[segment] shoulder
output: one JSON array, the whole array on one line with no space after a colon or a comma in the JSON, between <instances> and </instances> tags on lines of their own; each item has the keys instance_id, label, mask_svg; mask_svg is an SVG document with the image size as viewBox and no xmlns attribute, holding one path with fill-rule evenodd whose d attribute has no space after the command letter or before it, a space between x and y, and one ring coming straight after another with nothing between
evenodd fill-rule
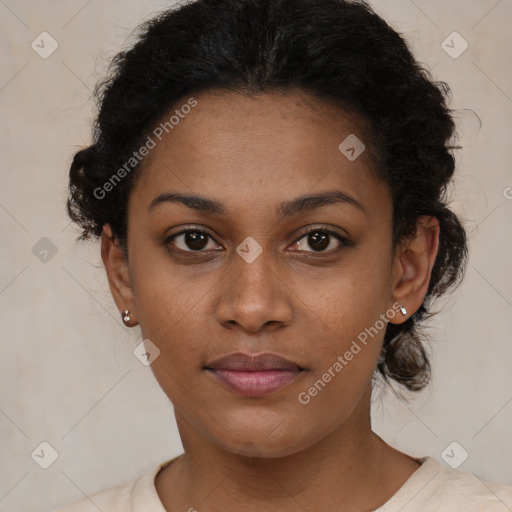
<instances>
[{"instance_id":1,"label":"shoulder","mask_svg":"<svg viewBox=\"0 0 512 512\"><path fill-rule=\"evenodd\" d=\"M102 490L68 505L53 510L52 512L98 512L99 509L103 512L144 512L166 512L157 493L154 482L157 472L172 461L164 461L134 480Z\"/></svg>"},{"instance_id":2,"label":"shoulder","mask_svg":"<svg viewBox=\"0 0 512 512\"><path fill-rule=\"evenodd\" d=\"M512 487L503 484L484 481L472 474L444 467L431 457L425 457L419 460L422 465L409 479L399 491L384 505L377 510L381 512L393 512L398 509L404 512L410 512L420 510L424 512L485 512L509 512L512 508Z\"/></svg>"}]
</instances>

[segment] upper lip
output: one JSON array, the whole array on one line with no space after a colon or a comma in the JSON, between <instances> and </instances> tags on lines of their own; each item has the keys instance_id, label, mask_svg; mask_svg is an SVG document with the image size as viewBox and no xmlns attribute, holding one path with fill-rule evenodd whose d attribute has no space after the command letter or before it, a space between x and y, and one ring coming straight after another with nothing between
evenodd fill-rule
<instances>
[{"instance_id":1,"label":"upper lip","mask_svg":"<svg viewBox=\"0 0 512 512\"><path fill-rule=\"evenodd\" d=\"M228 355L215 360L204 367L210 369L240 371L259 371L286 370L290 371L303 370L299 365L287 359L272 353L263 353L254 355L239 352Z\"/></svg>"}]
</instances>

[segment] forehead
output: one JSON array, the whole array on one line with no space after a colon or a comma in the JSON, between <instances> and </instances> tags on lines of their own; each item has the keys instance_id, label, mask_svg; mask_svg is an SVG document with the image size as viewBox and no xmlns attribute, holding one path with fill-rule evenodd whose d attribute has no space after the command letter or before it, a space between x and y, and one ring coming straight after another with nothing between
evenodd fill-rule
<instances>
[{"instance_id":1,"label":"forehead","mask_svg":"<svg viewBox=\"0 0 512 512\"><path fill-rule=\"evenodd\" d=\"M169 124L158 139L152 132L155 145L143 162L135 189L137 201L149 205L156 195L177 189L185 193L196 193L240 206L258 203L281 202L292 196L298 196L314 190L339 188L358 197L362 204L377 200L378 195L387 196L386 186L375 177L368 149L370 141L365 141L364 124L358 117L301 92L287 93L267 93L256 96L246 96L238 93L222 91L210 91L193 97L197 104L193 108L180 110L180 105L185 105L190 98L185 98L162 117L162 127L174 114L172 129Z\"/></svg>"}]
</instances>

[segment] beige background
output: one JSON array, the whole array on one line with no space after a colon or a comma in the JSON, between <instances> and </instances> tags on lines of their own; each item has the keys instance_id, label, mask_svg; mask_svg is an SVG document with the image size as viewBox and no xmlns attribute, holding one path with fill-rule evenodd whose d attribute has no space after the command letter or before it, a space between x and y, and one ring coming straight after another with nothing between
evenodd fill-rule
<instances>
[{"instance_id":1,"label":"beige background","mask_svg":"<svg viewBox=\"0 0 512 512\"><path fill-rule=\"evenodd\" d=\"M0 274L0 317L2 324L0 371L0 510L15 512L45 510L137 476L162 461L182 453L171 406L148 370L131 353L140 340L136 331L124 329L112 301L100 262L97 244L75 245L75 233L64 212L68 168L73 151L89 143L92 110L91 91L110 57L120 49L136 25L169 2L125 0L55 1L0 0L2 59L0 71L1 155L0 222L2 244ZM442 452L454 441L460 444L447 453L459 460L465 449L470 455L460 468L482 478L512 484L512 375L511 368L512 274L510 270L512 202L511 144L512 70L510 63L512 4L511 0L387 0L372 2L377 11L408 38L417 57L432 71L435 78L446 80L453 89L452 107L476 111L482 123L468 110L459 110L460 141L465 150L457 154L458 172L453 203L468 228L471 253L466 278L459 290L446 301L445 312L433 320L434 379L431 387L407 405L387 395L374 407L374 429L390 443L414 455L431 455L443 463ZM58 459L45 471L35 463L30 454L45 440L58 451ZM60 46L48 59L42 59L30 46L42 31L48 31ZM467 50L455 60L440 45L455 30L470 44ZM44 263L33 253L33 247L46 236L58 250ZM48 240L35 247L44 250Z\"/></svg>"}]
</instances>

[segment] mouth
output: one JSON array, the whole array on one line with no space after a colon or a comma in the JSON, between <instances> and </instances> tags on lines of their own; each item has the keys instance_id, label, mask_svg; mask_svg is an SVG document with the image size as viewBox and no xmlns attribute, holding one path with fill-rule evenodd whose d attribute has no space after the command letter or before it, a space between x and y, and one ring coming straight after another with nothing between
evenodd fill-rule
<instances>
[{"instance_id":1,"label":"mouth","mask_svg":"<svg viewBox=\"0 0 512 512\"><path fill-rule=\"evenodd\" d=\"M272 353L265 353L254 356L242 353L234 353L212 362L204 367L206 371L229 388L239 394L246 396L262 396L287 386L297 379L306 369L293 362Z\"/></svg>"}]
</instances>

